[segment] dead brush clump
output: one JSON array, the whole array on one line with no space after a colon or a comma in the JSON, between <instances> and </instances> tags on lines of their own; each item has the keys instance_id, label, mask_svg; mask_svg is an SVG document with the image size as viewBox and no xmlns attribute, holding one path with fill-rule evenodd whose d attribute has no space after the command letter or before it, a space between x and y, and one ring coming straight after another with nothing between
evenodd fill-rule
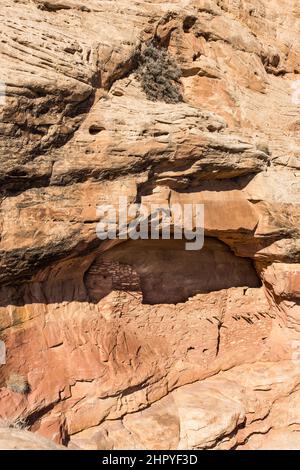
<instances>
[{"instance_id":1,"label":"dead brush clump","mask_svg":"<svg viewBox=\"0 0 300 470\"><path fill-rule=\"evenodd\" d=\"M14 373L9 376L9 377L6 382L6 384L7 388L16 393L24 394L24 395L29 393L30 391L30 387L26 378L20 374Z\"/></svg>"},{"instance_id":2,"label":"dead brush clump","mask_svg":"<svg viewBox=\"0 0 300 470\"><path fill-rule=\"evenodd\" d=\"M27 429L27 424L25 419L23 418L14 418L16 419L2 418L4 419L0 419L0 428L22 430Z\"/></svg>"},{"instance_id":3,"label":"dead brush clump","mask_svg":"<svg viewBox=\"0 0 300 470\"><path fill-rule=\"evenodd\" d=\"M152 101L163 101L167 103L178 103L183 101L183 99L180 88L180 83L181 71L176 62L169 54L167 50L152 43L145 48L146 49L140 51L137 56L137 60L138 66L136 76L140 83L148 99Z\"/></svg>"}]
</instances>

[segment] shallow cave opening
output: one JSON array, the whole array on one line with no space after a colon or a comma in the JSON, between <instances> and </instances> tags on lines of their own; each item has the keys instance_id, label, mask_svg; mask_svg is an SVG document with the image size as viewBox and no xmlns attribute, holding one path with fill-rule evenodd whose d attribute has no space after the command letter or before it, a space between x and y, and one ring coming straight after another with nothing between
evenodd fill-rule
<instances>
[{"instance_id":1,"label":"shallow cave opening","mask_svg":"<svg viewBox=\"0 0 300 470\"><path fill-rule=\"evenodd\" d=\"M94 263L86 275L85 282L91 300L97 302L114 290L120 290L131 292L138 291L143 294L143 304L173 304L184 302L194 295L201 293L206 293L234 287L261 287L261 282L250 259L238 257L222 242L214 238L206 237L204 247L198 251L186 251L184 240L131 240L118 245L101 255Z\"/></svg>"},{"instance_id":2,"label":"shallow cave opening","mask_svg":"<svg viewBox=\"0 0 300 470\"><path fill-rule=\"evenodd\" d=\"M97 125L94 124L89 127L89 134L94 136L95 135L96 135L105 130L105 128L103 126Z\"/></svg>"}]
</instances>

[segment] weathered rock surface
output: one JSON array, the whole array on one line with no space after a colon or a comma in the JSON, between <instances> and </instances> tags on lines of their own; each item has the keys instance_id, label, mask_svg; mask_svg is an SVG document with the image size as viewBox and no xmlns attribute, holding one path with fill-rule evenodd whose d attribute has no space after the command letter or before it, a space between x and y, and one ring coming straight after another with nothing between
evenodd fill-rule
<instances>
[{"instance_id":1,"label":"weathered rock surface","mask_svg":"<svg viewBox=\"0 0 300 470\"><path fill-rule=\"evenodd\" d=\"M65 450L65 447L54 444L52 441L45 438L37 434L24 430L12 428L8 428L4 426L0 423L0 450Z\"/></svg>"},{"instance_id":2,"label":"weathered rock surface","mask_svg":"<svg viewBox=\"0 0 300 470\"><path fill-rule=\"evenodd\" d=\"M0 339L6 343L7 363L0 368L0 418L14 420L22 418L30 430L72 448L97 449L137 448L156 449L258 449L299 448L297 437L299 431L300 287L300 81L300 8L298 0L197 0L149 1L61 0L4 0L1 5L0 80L5 84L6 98L0 106ZM203 203L205 208L205 245L200 252L185 251L183 243L172 240L123 241L117 244L99 241L96 232L98 204L118 204L119 196L126 196L129 202L176 204ZM153 38L173 56L181 70L182 104L148 101L136 76L136 52ZM26 447L27 438L14 429L3 446ZM26 394L7 386L12 375L22 376L28 385ZM44 446L33 437L32 447Z\"/></svg>"}]
</instances>

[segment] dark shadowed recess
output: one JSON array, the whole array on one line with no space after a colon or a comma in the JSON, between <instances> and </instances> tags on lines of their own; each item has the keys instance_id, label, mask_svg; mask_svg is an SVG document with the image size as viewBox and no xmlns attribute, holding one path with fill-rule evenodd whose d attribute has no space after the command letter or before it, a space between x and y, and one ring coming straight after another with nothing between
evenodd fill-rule
<instances>
[{"instance_id":1,"label":"dark shadowed recess","mask_svg":"<svg viewBox=\"0 0 300 470\"><path fill-rule=\"evenodd\" d=\"M143 304L159 304L163 303L174 304L185 301L197 294L206 293L234 287L260 287L261 283L251 259L238 257L222 242L214 238L206 237L204 247L198 251L186 251L184 240L130 240L116 245L104 252L100 253L99 248L81 257L62 260L50 265L25 283L0 286L0 306L14 305L19 306L39 303L48 304L75 301L97 303L112 291L120 291L132 293L137 292L142 294ZM17 311L13 311L13 315L18 315Z\"/></svg>"},{"instance_id":2,"label":"dark shadowed recess","mask_svg":"<svg viewBox=\"0 0 300 470\"><path fill-rule=\"evenodd\" d=\"M85 284L92 301L97 302L112 290L141 291L143 295L143 302L147 304L158 304L165 303L172 304L185 301L189 298L199 293L206 293L234 287L259 287L261 283L250 259L237 257L226 245L215 239L206 237L203 249L196 251L186 251L184 240L131 240L126 243L113 248L97 258L85 277Z\"/></svg>"}]
</instances>

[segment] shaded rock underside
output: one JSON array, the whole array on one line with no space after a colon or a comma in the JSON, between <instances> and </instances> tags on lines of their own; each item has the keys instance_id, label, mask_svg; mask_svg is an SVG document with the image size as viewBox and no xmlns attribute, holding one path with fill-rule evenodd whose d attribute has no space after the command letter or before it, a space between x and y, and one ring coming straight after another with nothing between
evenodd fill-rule
<instances>
[{"instance_id":1,"label":"shaded rock underside","mask_svg":"<svg viewBox=\"0 0 300 470\"><path fill-rule=\"evenodd\" d=\"M3 0L1 7L0 78L5 85L6 99L0 110L0 339L6 343L7 363L0 368L0 418L13 422L21 419L29 430L74 449L238 449L299 448L300 398L299 342L300 338L300 194L299 131L300 12L298 0L213 0L135 1L75 0ZM137 240L114 244L100 241L96 236L97 204L117 204L121 194L131 202L170 204L202 203L205 207L205 245L200 252L185 251L183 242L171 240ZM153 40L167 50L180 67L182 103L149 102L136 76L136 52ZM0 431L0 447L30 447L27 431L12 430L8 445ZM22 395L6 385L13 374L25 377L29 387ZM31 447L50 445L34 435Z\"/></svg>"}]
</instances>

